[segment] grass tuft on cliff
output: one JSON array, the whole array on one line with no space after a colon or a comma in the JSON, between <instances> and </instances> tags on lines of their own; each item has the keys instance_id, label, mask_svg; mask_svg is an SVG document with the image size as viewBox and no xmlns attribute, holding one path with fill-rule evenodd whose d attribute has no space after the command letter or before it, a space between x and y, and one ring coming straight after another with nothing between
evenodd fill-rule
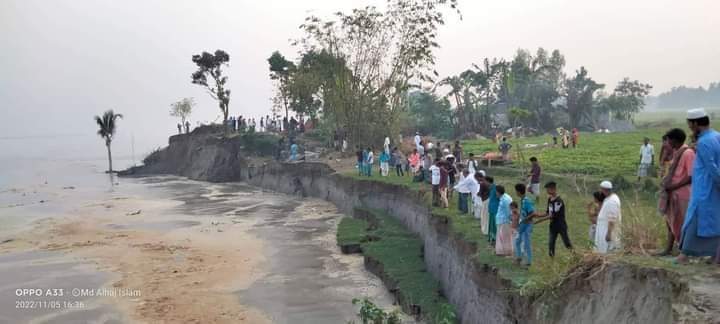
<instances>
[{"instance_id":1,"label":"grass tuft on cliff","mask_svg":"<svg viewBox=\"0 0 720 324\"><path fill-rule=\"evenodd\" d=\"M423 259L423 243L421 239L409 231L394 218L381 211L371 209L357 208L355 213L363 215L368 221L363 219L345 218L341 221L338 227L338 244L350 244L358 241L362 242L362 252L365 257L366 267L381 278L388 288L395 293L403 310L409 314L418 311L426 323L444 323L453 322L455 317L453 308L441 294L441 288L439 282L428 272Z\"/></svg>"}]
</instances>

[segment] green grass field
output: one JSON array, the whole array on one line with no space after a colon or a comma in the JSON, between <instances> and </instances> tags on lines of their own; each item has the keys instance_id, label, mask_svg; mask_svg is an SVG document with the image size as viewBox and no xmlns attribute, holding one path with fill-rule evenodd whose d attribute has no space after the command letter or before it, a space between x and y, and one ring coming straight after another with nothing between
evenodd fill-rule
<instances>
[{"instance_id":1,"label":"green grass field","mask_svg":"<svg viewBox=\"0 0 720 324\"><path fill-rule=\"evenodd\" d=\"M623 220L622 224L624 245L628 251L623 254L612 256L621 261L679 270L679 266L673 265L671 258L655 258L650 255L664 245L666 232L664 220L656 211L656 190L659 180L655 178L637 184L635 177L643 137L651 138L659 155L661 135L671 127L687 128L681 118L672 122L662 121L663 125L639 129L633 132L604 134L585 133L581 135L579 148L574 149L548 148L523 150L522 155L525 160L534 155L539 159L544 171L542 183L552 180L558 182L560 194L566 203L569 234L575 249L573 253L565 249L560 238L556 244L556 255L554 259L548 257L548 222L536 225L532 234L533 266L527 270L514 266L510 258L496 256L482 233L478 222L470 216L461 216L456 207L457 194L448 209L433 208L433 213L448 216L452 230L469 240L477 242L479 247L476 257L479 261L495 265L503 276L512 280L521 292L531 294L559 282L567 271L581 260L582 255L591 251L592 246L588 232L590 224L585 207L592 199L591 195L603 178L626 183L618 193L622 200ZM516 183L524 182L523 171L528 165L517 161L509 166L485 168L489 175L494 176L496 184L503 184L516 200L513 188ZM428 193L426 199L429 206L430 185L413 183L410 177L399 177L392 175L382 178L376 171L371 178L358 176L355 171L346 174L360 180L385 182L404 185L414 190L422 190ZM479 153L497 150L497 144L487 141L469 141L463 143L465 154L472 152ZM528 143L539 144L552 141L550 136L539 136L519 139L512 142L515 147ZM546 196L542 196L536 207L541 211L545 208ZM516 152L514 156L521 156Z\"/></svg>"}]
</instances>

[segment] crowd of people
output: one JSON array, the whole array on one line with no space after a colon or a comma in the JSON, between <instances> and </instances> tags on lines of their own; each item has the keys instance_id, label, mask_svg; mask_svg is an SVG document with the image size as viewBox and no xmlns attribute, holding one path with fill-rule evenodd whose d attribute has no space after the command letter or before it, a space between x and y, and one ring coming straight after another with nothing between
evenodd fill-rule
<instances>
[{"instance_id":1,"label":"crowd of people","mask_svg":"<svg viewBox=\"0 0 720 324\"><path fill-rule=\"evenodd\" d=\"M539 160L534 156L529 159L531 165L526 181L511 186L519 200L515 202L505 186L496 183L493 177L481 168L473 153L466 156L459 141L450 146L423 140L419 133L414 139L415 147L406 155L397 147L391 147L387 137L377 159L372 147L364 148L356 147L357 167L360 176L371 176L376 164L381 176L390 176L391 167L397 177L413 176L411 181L429 183L432 188L432 206L448 209L450 200L457 196L457 210L462 215L473 215L480 223L480 229L494 247L496 255L513 257L516 263L528 266L532 263L532 232L535 225L549 220L548 256L554 257L558 236L567 249L573 250L566 220L566 207L556 182L549 181L541 185L542 170ZM685 144L687 136L682 129L671 129L665 135L660 159L662 180L659 207L667 222L668 244L660 255L670 255L676 245L681 253L674 259L678 263L687 263L690 257L715 257L715 262L720 263L720 177L720 134L710 128L709 118L703 109L688 111L688 124L692 134L692 147ZM621 200L610 181L601 181L587 208L590 225L588 237L597 253L605 254L622 249L622 209ZM654 162L654 149L647 138L640 150L639 177L644 177ZM578 141L577 130L563 132L563 147L577 146ZM504 137L498 147L505 159L510 147ZM547 200L541 211L538 207L543 186Z\"/></svg>"},{"instance_id":2,"label":"crowd of people","mask_svg":"<svg viewBox=\"0 0 720 324\"><path fill-rule=\"evenodd\" d=\"M255 132L293 133L303 133L308 124L302 116L294 116L281 118L277 116L270 117L270 115L262 116L258 119L251 117L250 118L239 115L238 117L230 116L225 122L225 127L232 132L244 132L248 131ZM177 123L178 134L183 134L183 126L185 134L190 133L190 122L186 121L184 125L181 123Z\"/></svg>"},{"instance_id":3,"label":"crowd of people","mask_svg":"<svg viewBox=\"0 0 720 324\"><path fill-rule=\"evenodd\" d=\"M280 118L276 116L271 117L271 115L261 116L258 121L254 118L246 118L241 115L237 117L231 116L227 121L227 127L231 130L240 132L251 131L285 133L293 132L298 133L304 133L306 125L304 117L300 116L296 119L294 115L288 119L287 117Z\"/></svg>"}]
</instances>

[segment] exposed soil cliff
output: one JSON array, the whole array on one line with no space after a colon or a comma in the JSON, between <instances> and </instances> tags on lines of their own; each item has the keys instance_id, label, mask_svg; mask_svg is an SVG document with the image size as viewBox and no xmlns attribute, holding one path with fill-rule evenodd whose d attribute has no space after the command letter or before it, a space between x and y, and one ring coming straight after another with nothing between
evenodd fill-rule
<instances>
[{"instance_id":1,"label":"exposed soil cliff","mask_svg":"<svg viewBox=\"0 0 720 324\"><path fill-rule=\"evenodd\" d=\"M188 137L172 138L169 147L161 151L150 166L128 170L124 174L170 173L207 181L232 181L245 180L254 185L284 193L323 198L335 204L343 212L351 214L354 207L364 206L385 211L423 239L425 261L429 270L441 284L445 295L456 308L463 323L670 323L674 321L673 306L684 300L688 287L668 271L623 264L587 264L585 269L580 269L553 292L531 298L521 296L508 280L501 278L492 266L473 261L478 247L449 230L446 218L434 214L417 193L405 187L371 181L356 180L336 173L327 165L318 163L266 164L248 169L241 150L232 140L203 137L196 139Z\"/></svg>"}]
</instances>

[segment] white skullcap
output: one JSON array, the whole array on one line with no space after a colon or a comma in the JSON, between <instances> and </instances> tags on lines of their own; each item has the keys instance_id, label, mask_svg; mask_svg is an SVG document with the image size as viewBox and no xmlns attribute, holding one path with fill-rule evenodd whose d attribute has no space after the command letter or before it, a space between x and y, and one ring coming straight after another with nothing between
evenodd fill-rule
<instances>
[{"instance_id":1,"label":"white skullcap","mask_svg":"<svg viewBox=\"0 0 720 324\"><path fill-rule=\"evenodd\" d=\"M611 182L609 181L602 181L600 184L600 188L606 189L608 190L612 190L613 186Z\"/></svg>"},{"instance_id":2,"label":"white skullcap","mask_svg":"<svg viewBox=\"0 0 720 324\"><path fill-rule=\"evenodd\" d=\"M704 108L698 108L696 109L691 109L687 111L687 119L689 120L693 120L702 118L708 116Z\"/></svg>"},{"instance_id":3,"label":"white skullcap","mask_svg":"<svg viewBox=\"0 0 720 324\"><path fill-rule=\"evenodd\" d=\"M481 176L485 177L486 176L486 172L483 170L481 170L476 173L479 173Z\"/></svg>"}]
</instances>

